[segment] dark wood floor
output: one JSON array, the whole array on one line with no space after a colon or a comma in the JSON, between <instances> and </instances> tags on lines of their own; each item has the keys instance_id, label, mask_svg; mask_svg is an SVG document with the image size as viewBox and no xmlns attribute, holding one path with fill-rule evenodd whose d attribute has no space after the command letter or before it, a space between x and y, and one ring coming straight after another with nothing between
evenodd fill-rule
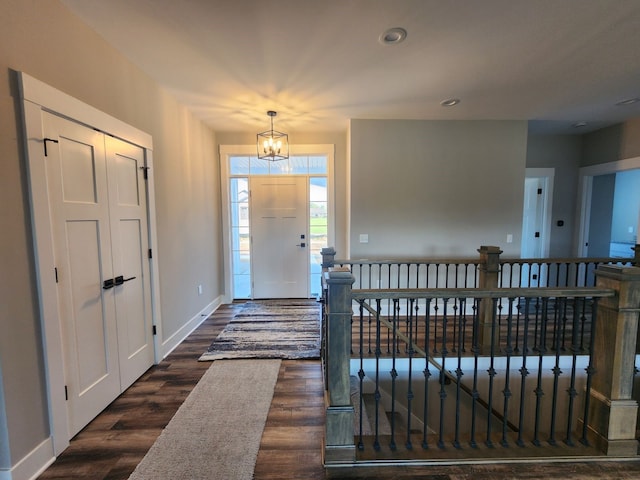
<instances>
[{"instance_id":1,"label":"dark wood floor","mask_svg":"<svg viewBox=\"0 0 640 480\"><path fill-rule=\"evenodd\" d=\"M486 465L441 465L417 467L326 469L322 467L321 452L324 423L324 406L321 367L317 360L287 360L282 362L255 469L255 480L323 479L328 478L457 480L468 479L541 479L552 478L575 479L640 479L640 461L618 462L541 463ZM71 444L39 478L44 479L82 479L109 480L126 479L144 456L164 427L211 364L196 361L237 310L238 304L222 306L163 361L151 369L72 440Z\"/></svg>"}]
</instances>

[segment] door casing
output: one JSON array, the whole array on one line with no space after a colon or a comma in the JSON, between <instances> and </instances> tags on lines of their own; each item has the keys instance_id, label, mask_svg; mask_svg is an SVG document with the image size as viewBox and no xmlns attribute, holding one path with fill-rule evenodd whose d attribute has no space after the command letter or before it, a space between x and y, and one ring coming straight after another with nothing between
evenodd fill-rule
<instances>
[{"instance_id":1,"label":"door casing","mask_svg":"<svg viewBox=\"0 0 640 480\"><path fill-rule=\"evenodd\" d=\"M220 145L219 149L221 176L222 212L223 241L225 281L225 296L223 301L227 303L232 302L234 297L232 268L233 264L232 252L230 199L229 194L229 180L231 176L229 169L229 157L234 155L245 156L256 156L256 145ZM325 155L327 159L327 170L326 175L327 179L328 211L328 246L335 245L335 209L334 164L335 146L331 144L302 144L300 145L290 145L290 155Z\"/></svg>"}]
</instances>

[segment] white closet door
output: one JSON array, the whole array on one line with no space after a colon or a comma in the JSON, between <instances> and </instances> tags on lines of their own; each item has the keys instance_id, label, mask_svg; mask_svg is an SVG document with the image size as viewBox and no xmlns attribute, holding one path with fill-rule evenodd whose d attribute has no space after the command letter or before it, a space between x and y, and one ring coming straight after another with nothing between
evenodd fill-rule
<instances>
[{"instance_id":1,"label":"white closet door","mask_svg":"<svg viewBox=\"0 0 640 480\"><path fill-rule=\"evenodd\" d=\"M118 338L118 355L122 390L126 389L152 365L154 358L154 347L153 343L148 252L146 185L144 178L145 159L143 149L118 139L105 136L109 197L110 222L114 277L116 286L112 289L116 303L116 314Z\"/></svg>"},{"instance_id":2,"label":"white closet door","mask_svg":"<svg viewBox=\"0 0 640 480\"><path fill-rule=\"evenodd\" d=\"M65 376L70 437L78 432L152 365L154 357L148 252L148 231L144 153L143 149L55 115L43 113L47 150L46 164L57 276L58 299L65 363Z\"/></svg>"},{"instance_id":3,"label":"white closet door","mask_svg":"<svg viewBox=\"0 0 640 480\"><path fill-rule=\"evenodd\" d=\"M114 289L103 289L103 280L113 279L109 207L104 136L99 132L50 114L43 113L45 137L59 143L45 140L48 154L45 158L50 207L53 224L54 251L57 274L58 304L62 332L65 363L65 378L68 400L69 435L73 436L113 400L121 392L117 350L118 346Z\"/></svg>"}]
</instances>

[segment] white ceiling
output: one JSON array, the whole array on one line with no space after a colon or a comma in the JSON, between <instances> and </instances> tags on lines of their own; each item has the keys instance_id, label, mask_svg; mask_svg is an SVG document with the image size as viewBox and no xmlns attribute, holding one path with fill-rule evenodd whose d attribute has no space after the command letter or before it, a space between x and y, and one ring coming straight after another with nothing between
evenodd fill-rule
<instances>
[{"instance_id":1,"label":"white ceiling","mask_svg":"<svg viewBox=\"0 0 640 480\"><path fill-rule=\"evenodd\" d=\"M343 130L351 119L487 119L530 120L538 131L581 133L640 115L640 103L617 107L615 102L640 96L640 0L107 0L62 0L74 13L217 131L257 131L268 129L267 109L277 110L276 129L287 131ZM405 42L391 46L381 45L377 38L390 27L403 27L409 32ZM462 100L456 107L441 107L440 101L454 97ZM587 127L571 128L579 121L587 122Z\"/></svg>"}]
</instances>

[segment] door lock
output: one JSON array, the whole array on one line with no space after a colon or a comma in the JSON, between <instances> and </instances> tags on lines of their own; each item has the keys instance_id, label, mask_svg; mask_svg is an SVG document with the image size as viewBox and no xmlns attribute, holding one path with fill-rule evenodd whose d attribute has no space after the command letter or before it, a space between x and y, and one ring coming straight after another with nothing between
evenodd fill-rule
<instances>
[{"instance_id":1,"label":"door lock","mask_svg":"<svg viewBox=\"0 0 640 480\"><path fill-rule=\"evenodd\" d=\"M298 246L302 248L306 247L306 243L304 242L300 243L302 244L296 244L296 246Z\"/></svg>"}]
</instances>

